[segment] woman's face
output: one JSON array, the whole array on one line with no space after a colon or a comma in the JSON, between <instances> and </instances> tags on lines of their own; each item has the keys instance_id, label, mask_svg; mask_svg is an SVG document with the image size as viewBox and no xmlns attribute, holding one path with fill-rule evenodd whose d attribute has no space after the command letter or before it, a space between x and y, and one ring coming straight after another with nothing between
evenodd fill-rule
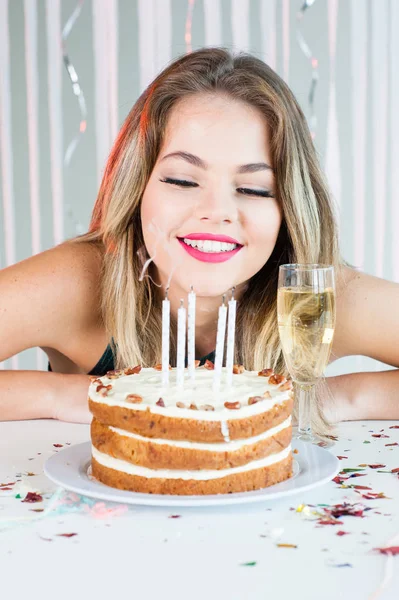
<instances>
[{"instance_id":1,"label":"woman's face","mask_svg":"<svg viewBox=\"0 0 399 600\"><path fill-rule=\"evenodd\" d=\"M275 184L270 149L268 130L263 117L253 108L243 103L217 96L198 95L181 101L170 113L164 142L142 198L141 217L145 244L149 255L153 257L158 277L164 287L168 284L172 274L171 286L187 292L191 285L199 296L220 296L234 286L239 287L259 271L269 258L275 245L282 219L282 213L275 197Z\"/></svg>"}]
</instances>

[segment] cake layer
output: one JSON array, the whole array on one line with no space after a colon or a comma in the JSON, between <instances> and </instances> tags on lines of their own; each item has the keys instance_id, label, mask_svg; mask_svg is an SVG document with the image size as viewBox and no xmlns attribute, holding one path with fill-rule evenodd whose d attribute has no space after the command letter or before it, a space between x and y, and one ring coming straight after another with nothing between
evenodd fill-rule
<instances>
[{"instance_id":1,"label":"cake layer","mask_svg":"<svg viewBox=\"0 0 399 600\"><path fill-rule=\"evenodd\" d=\"M287 447L291 441L291 417L278 426L270 429L257 436L227 443L203 443L184 441L171 441L163 439L152 439L104 425L94 418L91 427L91 437L93 446L102 453L143 467L154 469L183 469L196 470L211 469L216 470L239 466L247 463L276 453Z\"/></svg>"},{"instance_id":2,"label":"cake layer","mask_svg":"<svg viewBox=\"0 0 399 600\"><path fill-rule=\"evenodd\" d=\"M180 495L198 495L228 493L256 490L276 484L292 476L292 455L289 447L283 451L258 461L254 461L242 467L212 471L179 471L161 470L157 471L135 466L120 460L112 458L99 452L93 447L92 472L93 476L103 483L115 488L138 492L146 493Z\"/></svg>"},{"instance_id":3,"label":"cake layer","mask_svg":"<svg viewBox=\"0 0 399 600\"><path fill-rule=\"evenodd\" d=\"M154 413L147 405L146 410L135 410L130 407L122 406L114 406L89 399L89 407L94 417L103 424L138 434L150 438L159 438L173 440L186 440L211 443L242 439L256 436L285 421L292 414L293 397L276 403L266 411L248 416L237 418L238 410L231 410L227 421L206 420L207 411L197 411L203 414L204 420L199 416L195 410L182 411L193 415L193 419L170 416L169 409L164 409L165 414Z\"/></svg>"},{"instance_id":4,"label":"cake layer","mask_svg":"<svg viewBox=\"0 0 399 600\"><path fill-rule=\"evenodd\" d=\"M186 379L183 389L176 386L176 369L170 370L170 385L166 388L162 388L162 374L154 369L142 369L139 373L114 378L115 376L99 378L89 386L89 398L91 405L95 402L105 406L124 408L136 412L150 409L152 413L162 415L166 413L171 417L183 419L207 421L222 421L240 419L263 413L291 397L293 390L284 388L287 384L283 381L281 385L268 382L274 378L261 376L256 371L245 371L240 374L234 374L232 386L223 383L226 373L224 367L222 384L218 392L213 391L213 371L201 367L195 370L195 382ZM229 406L239 406L238 410L227 408L225 403ZM253 404L250 399L255 397L259 400ZM138 397L134 399L127 399L134 394Z\"/></svg>"}]
</instances>

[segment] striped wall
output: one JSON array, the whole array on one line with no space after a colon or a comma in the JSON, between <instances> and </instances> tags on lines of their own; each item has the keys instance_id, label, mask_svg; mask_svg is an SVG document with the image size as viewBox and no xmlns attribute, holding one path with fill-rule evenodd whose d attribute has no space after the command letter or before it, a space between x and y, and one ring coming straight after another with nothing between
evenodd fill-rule
<instances>
[{"instance_id":1,"label":"striped wall","mask_svg":"<svg viewBox=\"0 0 399 600\"><path fill-rule=\"evenodd\" d=\"M123 120L140 92L171 59L185 52L204 46L219 45L250 51L269 63L290 85L309 119L311 114L308 99L312 66L298 45L298 26L318 63L319 79L315 97L316 127L315 143L339 212L341 245L346 259L367 272L399 282L399 169L395 166L399 141L399 2L395 0L315 0L299 25L298 16L303 0L0 0L0 269L86 230L109 149ZM42 351L30 350L1 364L0 368L44 368ZM370 368L370 361L349 359L336 364L339 371ZM64 63L65 56L76 72L69 75Z\"/></svg>"}]
</instances>

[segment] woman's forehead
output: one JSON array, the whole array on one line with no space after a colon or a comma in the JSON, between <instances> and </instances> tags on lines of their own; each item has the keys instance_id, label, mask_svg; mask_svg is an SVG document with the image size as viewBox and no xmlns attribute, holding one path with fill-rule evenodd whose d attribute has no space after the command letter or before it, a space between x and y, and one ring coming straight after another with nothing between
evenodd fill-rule
<instances>
[{"instance_id":1,"label":"woman's forehead","mask_svg":"<svg viewBox=\"0 0 399 600\"><path fill-rule=\"evenodd\" d=\"M209 163L218 162L224 157L226 161L238 165L254 162L264 162L271 165L268 127L263 115L256 109L244 103L222 97L206 96L196 96L181 101L172 109L168 120L163 143L159 158L161 161L168 154L184 151L200 157Z\"/></svg>"}]
</instances>

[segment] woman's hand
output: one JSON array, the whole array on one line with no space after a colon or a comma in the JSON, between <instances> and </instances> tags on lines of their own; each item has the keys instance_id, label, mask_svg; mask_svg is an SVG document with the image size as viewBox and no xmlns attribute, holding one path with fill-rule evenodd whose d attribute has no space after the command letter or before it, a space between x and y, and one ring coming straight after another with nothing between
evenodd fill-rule
<instances>
[{"instance_id":1,"label":"woman's hand","mask_svg":"<svg viewBox=\"0 0 399 600\"><path fill-rule=\"evenodd\" d=\"M56 374L60 379L60 388L57 393L55 401L53 405L52 418L63 421L78 423L90 423L92 417L88 407L88 388L90 384L90 378L86 375L66 375Z\"/></svg>"}]
</instances>

